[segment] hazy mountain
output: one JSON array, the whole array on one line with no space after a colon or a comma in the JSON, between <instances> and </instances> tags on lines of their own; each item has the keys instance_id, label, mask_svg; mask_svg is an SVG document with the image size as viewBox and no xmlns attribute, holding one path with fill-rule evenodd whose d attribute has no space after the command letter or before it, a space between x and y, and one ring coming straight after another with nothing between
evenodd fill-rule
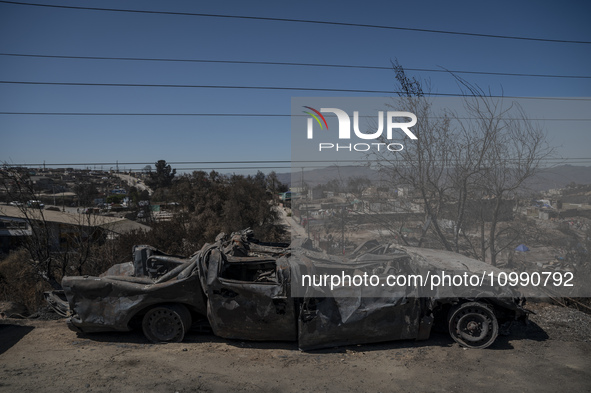
<instances>
[{"instance_id":1,"label":"hazy mountain","mask_svg":"<svg viewBox=\"0 0 591 393\"><path fill-rule=\"evenodd\" d=\"M583 166L565 165L561 165L555 167L541 170L539 174L535 178L528 182L528 186L533 189L539 191L557 188L562 188L572 182L579 184L591 184L591 167Z\"/></svg>"},{"instance_id":2,"label":"hazy mountain","mask_svg":"<svg viewBox=\"0 0 591 393\"><path fill-rule=\"evenodd\" d=\"M591 167L584 166L564 165L554 167L541 170L537 176L528 182L527 187L536 191L542 191L557 188L562 188L572 182L579 184L591 184ZM305 183L312 187L319 184L323 184L333 179L338 179L346 181L349 177L365 177L371 180L379 180L379 174L374 170L367 167L351 166L331 166L329 167L303 171L303 177ZM292 177L291 173L278 173L277 175L280 181L291 186ZM302 176L302 172L296 170L294 173L294 183L299 183Z\"/></svg>"},{"instance_id":3,"label":"hazy mountain","mask_svg":"<svg viewBox=\"0 0 591 393\"><path fill-rule=\"evenodd\" d=\"M329 167L293 172L293 184L296 186L301 183L301 178L309 186L313 187L319 184L324 184L334 179L340 180L346 182L348 178L357 177L364 177L373 181L375 180L379 180L379 174L374 170L367 167L355 166L329 166ZM292 173L282 173L277 175L280 181L291 186L292 182Z\"/></svg>"}]
</instances>

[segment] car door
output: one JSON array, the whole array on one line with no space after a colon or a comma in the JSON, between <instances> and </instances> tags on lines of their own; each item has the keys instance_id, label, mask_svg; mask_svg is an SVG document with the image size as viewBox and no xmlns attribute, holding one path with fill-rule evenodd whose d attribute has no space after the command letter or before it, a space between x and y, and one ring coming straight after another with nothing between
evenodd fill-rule
<instances>
[{"instance_id":1,"label":"car door","mask_svg":"<svg viewBox=\"0 0 591 393\"><path fill-rule=\"evenodd\" d=\"M418 298L412 287L386 286L386 277L391 274L407 271L407 258L398 258L374 256L352 263L344 264L329 260L326 256L300 255L292 263L294 272L292 282L293 288L307 288L301 295L302 300L298 320L298 337L299 347L303 350L335 346L418 338L422 320L429 312L424 299ZM338 276L362 276L364 272L379 275L380 282L375 286L359 285L349 283L332 287L325 282L318 285L304 285L303 276L327 277Z\"/></svg>"},{"instance_id":2,"label":"car door","mask_svg":"<svg viewBox=\"0 0 591 393\"><path fill-rule=\"evenodd\" d=\"M353 297L339 297L337 293L330 297L316 297L304 298L298 320L298 341L300 349L305 350L327 347L417 338L423 311L423 301L419 298L402 296L368 297L359 296Z\"/></svg>"},{"instance_id":3,"label":"car door","mask_svg":"<svg viewBox=\"0 0 591 393\"><path fill-rule=\"evenodd\" d=\"M218 261L217 268L210 264L207 287L208 307L208 318L215 334L222 337L228 338L252 340L297 340L296 329L295 308L289 289L289 270L286 266L272 258L262 257L232 257L216 252L212 252L212 257Z\"/></svg>"}]
</instances>

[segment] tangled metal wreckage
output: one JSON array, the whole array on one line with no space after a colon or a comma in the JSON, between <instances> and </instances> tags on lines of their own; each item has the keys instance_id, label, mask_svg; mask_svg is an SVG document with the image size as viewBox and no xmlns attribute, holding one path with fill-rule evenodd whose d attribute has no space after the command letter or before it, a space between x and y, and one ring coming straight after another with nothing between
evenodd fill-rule
<instances>
[{"instance_id":1,"label":"tangled metal wreckage","mask_svg":"<svg viewBox=\"0 0 591 393\"><path fill-rule=\"evenodd\" d=\"M208 244L189 258L168 255L148 246L134 246L133 261L113 266L98 277L84 276L63 277L62 290L46 293L46 299L55 310L68 318L68 325L72 330L83 333L106 331L127 331L141 326L146 337L152 342L180 342L191 327L207 325L218 336L231 339L252 340L297 341L301 350L404 339L427 340L433 327L447 328L453 339L465 347L484 348L492 344L498 334L501 325L527 319L528 311L522 307L525 301L516 290L508 288L479 288L479 292L468 295L437 291L428 295L417 295L417 288L407 287L389 288L378 293L372 288L342 285L336 289L302 284L302 276L334 274L339 275L369 272L384 279L387 275L405 273L434 273L439 270L476 272L492 266L460 255L441 251L396 247L369 242L359 247L349 259L337 258L312 249L306 240L296 241L292 244L264 243L255 240L250 229L230 235L219 234L214 244Z\"/></svg>"}]
</instances>

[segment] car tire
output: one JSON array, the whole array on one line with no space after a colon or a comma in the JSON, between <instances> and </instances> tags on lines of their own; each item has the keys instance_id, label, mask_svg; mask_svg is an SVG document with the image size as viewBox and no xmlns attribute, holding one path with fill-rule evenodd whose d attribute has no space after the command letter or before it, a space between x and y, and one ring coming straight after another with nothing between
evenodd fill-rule
<instances>
[{"instance_id":1,"label":"car tire","mask_svg":"<svg viewBox=\"0 0 591 393\"><path fill-rule=\"evenodd\" d=\"M180 304L174 304L172 305L161 305L151 308L144 316L142 322L142 326L144 334L148 340L155 343L180 342L184 339L184 335L189 329L191 325L191 314L185 306Z\"/></svg>"},{"instance_id":2,"label":"car tire","mask_svg":"<svg viewBox=\"0 0 591 393\"><path fill-rule=\"evenodd\" d=\"M448 316L448 320L449 332L452 338L462 346L470 348L485 348L491 345L495 340L498 335L498 322L493 310L483 303L475 302L468 302L456 306L451 309Z\"/></svg>"}]
</instances>

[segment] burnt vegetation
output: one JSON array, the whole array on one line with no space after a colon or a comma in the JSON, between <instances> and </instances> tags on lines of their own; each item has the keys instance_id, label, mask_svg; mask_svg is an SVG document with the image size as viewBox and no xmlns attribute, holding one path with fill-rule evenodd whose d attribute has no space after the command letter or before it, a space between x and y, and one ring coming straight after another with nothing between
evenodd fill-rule
<instances>
[{"instance_id":1,"label":"burnt vegetation","mask_svg":"<svg viewBox=\"0 0 591 393\"><path fill-rule=\"evenodd\" d=\"M154 191L151 196L146 190L130 187L127 194L131 211L127 216L135 218L141 213L143 223L150 227L149 231L138 229L112 236L98 226L101 216L97 214L77 214L78 222L73 222L71 226L78 229L56 240L54 231L42 207L32 207L25 204L17 206L25 220L29 223L30 235L21 237L20 243L9 252L0 256L0 300L12 301L24 304L32 313L43 304L43 292L50 289L59 289L62 277L69 275L98 275L114 264L131 260L132 246L140 244L150 244L169 254L188 256L199 250L205 243L213 242L219 232L231 233L250 226L261 238L272 241L282 241L286 233L279 221L274 202L276 193L286 188L277 178L274 172L268 175L258 172L255 176L227 175L213 171L208 173L201 171L179 175L162 159L155 164L156 171L148 173L146 183ZM3 170L1 188L5 203L38 199L38 193L28 180L27 175L17 171ZM96 187L91 183L76 185L75 191L81 202L88 202L97 194ZM174 207L173 213L163 219L154 218L152 206L157 203ZM111 195L107 202L121 202L123 195Z\"/></svg>"}]
</instances>

